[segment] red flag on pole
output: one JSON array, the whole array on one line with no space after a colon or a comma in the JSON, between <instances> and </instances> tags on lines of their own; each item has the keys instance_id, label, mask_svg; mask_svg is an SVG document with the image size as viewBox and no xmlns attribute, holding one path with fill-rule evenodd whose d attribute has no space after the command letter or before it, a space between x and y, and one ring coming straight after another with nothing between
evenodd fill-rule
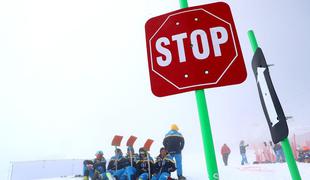
<instances>
[{"instance_id":1,"label":"red flag on pole","mask_svg":"<svg viewBox=\"0 0 310 180\"><path fill-rule=\"evenodd\" d=\"M148 139L145 143L144 145L144 149L148 151L149 151L151 146L154 141L152 139Z\"/></svg>"},{"instance_id":2,"label":"red flag on pole","mask_svg":"<svg viewBox=\"0 0 310 180\"><path fill-rule=\"evenodd\" d=\"M111 144L113 145L111 146L120 146L121 144L121 142L123 138L123 136L115 135L113 139Z\"/></svg>"}]
</instances>

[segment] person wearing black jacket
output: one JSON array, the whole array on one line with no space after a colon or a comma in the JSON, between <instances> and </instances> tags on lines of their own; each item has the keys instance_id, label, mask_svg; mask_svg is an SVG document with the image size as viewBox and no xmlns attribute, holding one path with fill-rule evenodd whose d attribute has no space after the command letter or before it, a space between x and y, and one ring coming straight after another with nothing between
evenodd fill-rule
<instances>
[{"instance_id":1,"label":"person wearing black jacket","mask_svg":"<svg viewBox=\"0 0 310 180\"><path fill-rule=\"evenodd\" d=\"M136 167L137 172L137 176L139 180L146 180L150 179L153 173L154 166L154 162L152 158L146 153L148 153L144 148L140 148L139 151L139 156L136 162L135 169Z\"/></svg>"},{"instance_id":2,"label":"person wearing black jacket","mask_svg":"<svg viewBox=\"0 0 310 180\"><path fill-rule=\"evenodd\" d=\"M154 174L152 178L152 180L166 180L171 176L171 172L173 172L176 170L175 163L171 156L170 156L167 151L164 147L160 149L160 154L157 156L154 167Z\"/></svg>"},{"instance_id":3,"label":"person wearing black jacket","mask_svg":"<svg viewBox=\"0 0 310 180\"><path fill-rule=\"evenodd\" d=\"M134 167L136 162L138 158L138 154L136 153L135 152L133 147L132 146L128 146L127 151L125 158L129 160L131 164L132 167Z\"/></svg>"},{"instance_id":4,"label":"person wearing black jacket","mask_svg":"<svg viewBox=\"0 0 310 180\"><path fill-rule=\"evenodd\" d=\"M116 149L115 152L115 156L112 157L109 162L108 167L108 171L117 179L119 179L128 178L129 175L129 179L129 180L133 180L130 176L133 176L129 174L131 173L125 173L127 169L127 167L130 167L130 161L124 157L123 158L123 154L121 150L122 149Z\"/></svg>"},{"instance_id":5,"label":"person wearing black jacket","mask_svg":"<svg viewBox=\"0 0 310 180\"><path fill-rule=\"evenodd\" d=\"M171 130L166 134L164 140L163 139L163 144L165 148L171 156L173 158L175 158L177 171L178 179L180 180L187 179L183 176L182 163L182 151L184 147L184 139L183 135L179 132L178 131L179 129L177 125L176 124L172 124L171 126Z\"/></svg>"}]
</instances>

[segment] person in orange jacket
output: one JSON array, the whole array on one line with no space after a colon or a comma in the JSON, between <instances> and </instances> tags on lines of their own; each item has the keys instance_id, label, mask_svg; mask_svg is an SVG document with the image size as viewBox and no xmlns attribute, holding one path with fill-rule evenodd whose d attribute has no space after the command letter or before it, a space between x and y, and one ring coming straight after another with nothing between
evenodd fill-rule
<instances>
[{"instance_id":1,"label":"person in orange jacket","mask_svg":"<svg viewBox=\"0 0 310 180\"><path fill-rule=\"evenodd\" d=\"M231 151L230 148L226 145L228 144L224 144L221 149L221 153L223 158L223 161L226 167L228 164L228 158Z\"/></svg>"}]
</instances>

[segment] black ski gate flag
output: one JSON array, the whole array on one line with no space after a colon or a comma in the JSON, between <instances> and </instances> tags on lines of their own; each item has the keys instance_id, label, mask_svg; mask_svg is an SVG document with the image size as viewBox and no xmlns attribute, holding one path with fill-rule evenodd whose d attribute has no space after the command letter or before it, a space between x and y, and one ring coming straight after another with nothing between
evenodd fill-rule
<instances>
[{"instance_id":1,"label":"black ski gate flag","mask_svg":"<svg viewBox=\"0 0 310 180\"><path fill-rule=\"evenodd\" d=\"M284 139L288 136L288 128L286 118L272 82L270 75L268 66L261 48L257 48L253 57L252 64L252 68L254 72L255 77L257 81L257 85L261 102L265 116L266 116L267 122L269 127L273 142L276 144Z\"/></svg>"}]
</instances>

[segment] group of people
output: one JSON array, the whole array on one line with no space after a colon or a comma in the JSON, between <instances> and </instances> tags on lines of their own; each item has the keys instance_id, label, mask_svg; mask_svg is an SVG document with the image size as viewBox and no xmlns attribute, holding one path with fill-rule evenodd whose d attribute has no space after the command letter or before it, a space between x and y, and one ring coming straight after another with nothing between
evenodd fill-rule
<instances>
[{"instance_id":1,"label":"group of people","mask_svg":"<svg viewBox=\"0 0 310 180\"><path fill-rule=\"evenodd\" d=\"M246 143L242 140L240 143L239 147L240 151L241 159L242 159L241 161L241 165L247 164L248 163L246 153L246 147L248 147L248 144L244 144ZM221 153L224 164L226 167L228 164L228 159L231 152L231 151L227 144L223 144L223 146L221 148Z\"/></svg>"},{"instance_id":2,"label":"group of people","mask_svg":"<svg viewBox=\"0 0 310 180\"><path fill-rule=\"evenodd\" d=\"M298 154L297 161L300 162L310 163L310 147L306 145L302 146L297 147L297 152Z\"/></svg>"},{"instance_id":3,"label":"group of people","mask_svg":"<svg viewBox=\"0 0 310 180\"><path fill-rule=\"evenodd\" d=\"M263 142L263 144L254 148L256 157L256 161L254 162L255 164L262 163L268 163L285 162L285 156L282 147L279 143L275 144L273 144L270 140L269 143L265 142Z\"/></svg>"},{"instance_id":4,"label":"group of people","mask_svg":"<svg viewBox=\"0 0 310 180\"><path fill-rule=\"evenodd\" d=\"M245 144L244 140L242 140L239 145L239 147L241 158L241 165L248 164L248 162L246 154L246 148L250 145L246 144ZM226 166L228 165L228 159L229 155L231 152L231 151L227 144L224 144L221 148L221 153L225 167Z\"/></svg>"},{"instance_id":5,"label":"group of people","mask_svg":"<svg viewBox=\"0 0 310 180\"><path fill-rule=\"evenodd\" d=\"M135 153L134 148L130 146L127 148L127 152L125 156L123 154L121 149L117 148L115 150L115 155L109 160L108 165L106 160L103 155L103 151L98 151L94 160L85 160L83 164L83 172L84 180L89 180L89 178L92 180L138 180L172 180L171 173L177 170L178 179L183 180L187 179L183 176L182 167L182 152L184 145L184 139L177 126L178 125L173 124L170 131L165 135L163 142L164 147L160 148L159 154L154 160L144 147L140 147L138 154Z\"/></svg>"},{"instance_id":6,"label":"group of people","mask_svg":"<svg viewBox=\"0 0 310 180\"><path fill-rule=\"evenodd\" d=\"M270 163L281 162L285 162L285 157L282 148L280 144L273 144L270 140L269 145L266 141L260 146L254 147L255 154L256 156L256 160L252 163L256 164L261 163ZM243 165L248 164L247 153L247 148L250 144L246 144L244 140L241 140L239 145L239 149L241 157L241 165ZM228 158L231 151L227 144L224 144L221 149L221 153L225 167L226 166L228 165Z\"/></svg>"}]
</instances>

